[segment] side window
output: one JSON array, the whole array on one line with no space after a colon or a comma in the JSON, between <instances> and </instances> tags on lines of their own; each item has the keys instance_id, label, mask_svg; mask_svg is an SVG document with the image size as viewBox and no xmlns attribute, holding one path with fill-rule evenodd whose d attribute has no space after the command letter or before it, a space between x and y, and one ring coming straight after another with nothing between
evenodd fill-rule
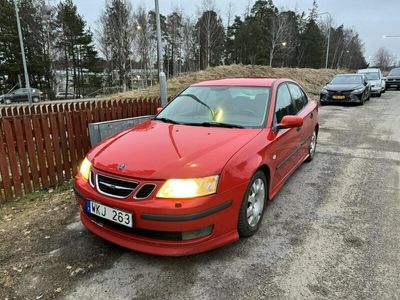
<instances>
[{"instance_id":1,"label":"side window","mask_svg":"<svg viewBox=\"0 0 400 300\"><path fill-rule=\"evenodd\" d=\"M288 88L286 84L282 84L278 89L275 110L275 117L276 123L280 123L280 122L284 116L289 115L296 115L296 112L293 105L291 96Z\"/></svg>"},{"instance_id":2,"label":"side window","mask_svg":"<svg viewBox=\"0 0 400 300\"><path fill-rule=\"evenodd\" d=\"M296 113L297 113L303 109L308 103L308 100L305 94L301 89L300 87L292 83L289 83L288 86L296 109Z\"/></svg>"}]
</instances>

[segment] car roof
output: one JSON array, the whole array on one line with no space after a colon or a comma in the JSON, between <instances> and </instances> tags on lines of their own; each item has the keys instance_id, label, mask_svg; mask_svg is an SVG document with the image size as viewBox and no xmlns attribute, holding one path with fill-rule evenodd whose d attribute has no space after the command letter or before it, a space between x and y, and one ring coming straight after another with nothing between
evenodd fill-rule
<instances>
[{"instance_id":1,"label":"car roof","mask_svg":"<svg viewBox=\"0 0 400 300\"><path fill-rule=\"evenodd\" d=\"M277 78L227 78L223 79L220 79L204 81L192 84L191 86L251 86L266 87L270 87L279 79Z\"/></svg>"}]
</instances>

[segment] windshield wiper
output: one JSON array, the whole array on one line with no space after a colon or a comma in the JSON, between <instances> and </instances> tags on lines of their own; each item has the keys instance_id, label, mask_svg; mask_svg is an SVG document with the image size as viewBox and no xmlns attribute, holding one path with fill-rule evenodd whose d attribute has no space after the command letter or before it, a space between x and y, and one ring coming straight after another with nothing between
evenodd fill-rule
<instances>
[{"instance_id":1,"label":"windshield wiper","mask_svg":"<svg viewBox=\"0 0 400 300\"><path fill-rule=\"evenodd\" d=\"M179 124L183 124L181 123L176 121L168 118L163 117L161 118L154 118L154 120L158 120L166 123Z\"/></svg>"},{"instance_id":2,"label":"windshield wiper","mask_svg":"<svg viewBox=\"0 0 400 300\"><path fill-rule=\"evenodd\" d=\"M215 113L213 109L207 104L201 100L196 96L192 94L182 94L177 97L183 96L186 96L191 98L202 105L206 107L211 113L213 120L215 116Z\"/></svg>"},{"instance_id":3,"label":"windshield wiper","mask_svg":"<svg viewBox=\"0 0 400 300\"><path fill-rule=\"evenodd\" d=\"M245 128L245 127L240 125L227 123L215 122L204 122L200 123L183 123L186 125L200 126L209 127L216 127L233 128Z\"/></svg>"}]
</instances>

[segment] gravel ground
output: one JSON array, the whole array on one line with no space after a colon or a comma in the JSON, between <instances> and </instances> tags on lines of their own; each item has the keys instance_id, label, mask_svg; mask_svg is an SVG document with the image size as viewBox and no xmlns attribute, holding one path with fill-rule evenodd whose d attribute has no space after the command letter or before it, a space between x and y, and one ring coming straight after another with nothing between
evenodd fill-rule
<instances>
[{"instance_id":1,"label":"gravel ground","mask_svg":"<svg viewBox=\"0 0 400 300\"><path fill-rule=\"evenodd\" d=\"M152 256L129 251L95 237L82 227L78 218L78 210L69 186L4 205L0 210L0 299L56 299L229 299L238 298L261 299L400 299L400 92L389 91L380 98L373 98L363 106L325 106L320 109L320 131L318 153L312 163L302 165L289 180L274 201L268 204L261 229L255 236L204 254L177 258Z\"/></svg>"}]
</instances>

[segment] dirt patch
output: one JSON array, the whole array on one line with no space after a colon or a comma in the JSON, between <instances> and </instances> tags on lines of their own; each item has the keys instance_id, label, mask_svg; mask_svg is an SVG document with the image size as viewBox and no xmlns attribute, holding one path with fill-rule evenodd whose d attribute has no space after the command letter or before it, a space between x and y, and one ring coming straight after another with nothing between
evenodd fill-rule
<instances>
[{"instance_id":1,"label":"dirt patch","mask_svg":"<svg viewBox=\"0 0 400 300\"><path fill-rule=\"evenodd\" d=\"M0 299L52 299L62 295L64 291L78 279L96 270L100 266L107 265L107 259L113 259L113 256L105 253L109 248L106 242L102 242L93 244L89 242L96 237L88 233L81 224L78 217L79 209L74 197L71 182L54 189L34 193L27 196L0 206ZM119 248L114 247L114 252L118 253ZM89 243L94 246L87 246Z\"/></svg>"},{"instance_id":2,"label":"dirt patch","mask_svg":"<svg viewBox=\"0 0 400 300\"><path fill-rule=\"evenodd\" d=\"M246 65L232 65L228 66L220 66L197 72L187 74L168 80L168 95L172 97L193 83L206 80L234 77L282 77L292 79L300 83L309 95L318 95L322 87L336 74L346 72L343 70L321 69L295 68L273 68L266 66L254 65L256 66ZM139 97L159 97L159 86L155 84L155 86L140 90L116 94L111 98L125 98L130 97L134 98Z\"/></svg>"}]
</instances>

